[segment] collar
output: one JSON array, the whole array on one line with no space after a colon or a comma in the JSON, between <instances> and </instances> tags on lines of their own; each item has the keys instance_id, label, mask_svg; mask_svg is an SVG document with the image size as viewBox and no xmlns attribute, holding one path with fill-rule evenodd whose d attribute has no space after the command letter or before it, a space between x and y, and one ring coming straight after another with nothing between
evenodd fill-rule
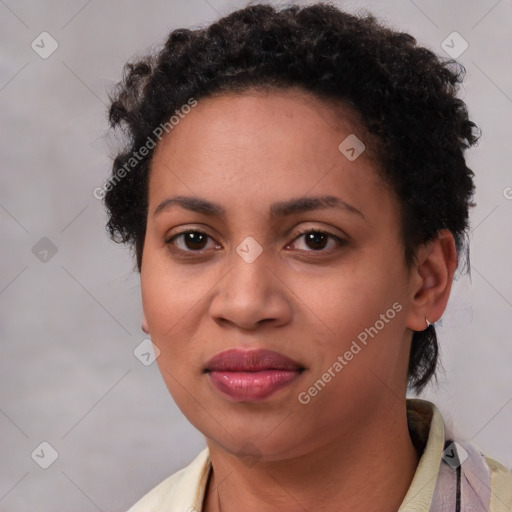
<instances>
[{"instance_id":1,"label":"collar","mask_svg":"<svg viewBox=\"0 0 512 512\"><path fill-rule=\"evenodd\" d=\"M410 433L417 446L424 445L423 452L408 491L398 512L428 512L432 503L437 479L440 469L445 439L445 425L441 414L434 404L425 400L413 398L406 401ZM206 448L185 468L164 480L132 507L128 512L135 512L165 510L169 512L201 511L205 493L212 466L209 450Z\"/></svg>"},{"instance_id":2,"label":"collar","mask_svg":"<svg viewBox=\"0 0 512 512\"><path fill-rule=\"evenodd\" d=\"M412 481L399 509L399 512L421 512L428 511L431 505L444 447L445 437L445 430L444 421L440 412L434 404L428 401L420 399L407 399L406 403L407 407L411 437L416 437L425 443L424 449ZM412 418L427 418L431 414L430 426L426 440L422 431L428 424L428 420L416 421Z\"/></svg>"}]
</instances>

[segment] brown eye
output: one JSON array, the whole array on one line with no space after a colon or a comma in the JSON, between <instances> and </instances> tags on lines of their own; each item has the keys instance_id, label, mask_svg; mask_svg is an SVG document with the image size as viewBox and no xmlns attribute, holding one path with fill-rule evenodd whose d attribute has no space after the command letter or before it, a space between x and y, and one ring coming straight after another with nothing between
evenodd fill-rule
<instances>
[{"instance_id":1,"label":"brown eye","mask_svg":"<svg viewBox=\"0 0 512 512\"><path fill-rule=\"evenodd\" d=\"M328 252L336 247L336 245L342 245L346 242L337 236L329 232L311 229L307 229L302 232L296 237L292 243L294 249L303 250L310 252ZM303 238L306 249L302 249L301 247L297 247L297 242L295 242L301 238ZM331 243L331 247L326 248L330 240L334 240L334 247Z\"/></svg>"},{"instance_id":2,"label":"brown eye","mask_svg":"<svg viewBox=\"0 0 512 512\"><path fill-rule=\"evenodd\" d=\"M201 231L195 230L190 230L179 233L171 237L166 243L174 246L178 249L185 252L198 252L204 250L210 236Z\"/></svg>"},{"instance_id":3,"label":"brown eye","mask_svg":"<svg viewBox=\"0 0 512 512\"><path fill-rule=\"evenodd\" d=\"M312 232L305 235L305 241L308 246L314 250L323 249L328 241L330 237L324 233L316 232Z\"/></svg>"}]
</instances>

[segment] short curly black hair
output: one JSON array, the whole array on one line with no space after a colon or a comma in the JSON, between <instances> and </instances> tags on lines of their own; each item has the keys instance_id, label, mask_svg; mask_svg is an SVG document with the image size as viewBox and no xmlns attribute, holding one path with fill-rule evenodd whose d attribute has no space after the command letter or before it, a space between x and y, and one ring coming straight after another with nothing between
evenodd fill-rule
<instances>
[{"instance_id":1,"label":"short curly black hair","mask_svg":"<svg viewBox=\"0 0 512 512\"><path fill-rule=\"evenodd\" d=\"M206 27L193 30L182 28L172 31L161 49L125 66L123 79L112 94L109 114L110 125L127 133L130 140L113 161L112 175L101 193L109 215L107 227L113 240L130 244L134 250L140 272L148 208L148 177L153 149L147 142L154 141L158 129L193 98L197 99L218 93L239 92L253 88L282 89L298 87L320 98L351 106L359 113L365 128L375 141L373 149L381 164L378 171L400 199L404 258L409 267L412 263L419 245L433 239L441 229L449 229L454 236L459 259L464 248L469 263L467 236L469 209L474 192L473 173L466 164L463 152L479 139L479 129L469 118L465 103L456 96L465 73L465 68L454 60L444 59L417 43L413 36L388 27L370 13L348 14L326 1L307 6L288 5L279 9L267 4L251 4L226 16ZM432 324L424 331L413 333L407 384L418 393L436 372L439 351L435 329ZM142 157L136 151L144 146L146 150Z\"/></svg>"}]
</instances>

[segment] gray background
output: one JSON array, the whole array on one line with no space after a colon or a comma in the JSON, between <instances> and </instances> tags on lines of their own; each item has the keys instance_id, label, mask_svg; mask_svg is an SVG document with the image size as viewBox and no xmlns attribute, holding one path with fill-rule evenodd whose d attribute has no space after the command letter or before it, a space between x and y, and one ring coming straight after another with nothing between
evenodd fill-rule
<instances>
[{"instance_id":1,"label":"gray background","mask_svg":"<svg viewBox=\"0 0 512 512\"><path fill-rule=\"evenodd\" d=\"M169 396L155 364L145 367L132 353L145 337L140 328L140 288L128 250L109 241L104 230L105 216L101 203L92 196L94 188L101 185L109 172L111 150L106 142L108 90L120 79L123 62L161 43L172 28L204 25L246 3L234 0L140 1L29 1L0 0L0 102L2 137L0 207L2 250L0 285L1 328L0 465L0 509L4 511L120 511L127 508L154 485L189 462L204 445L203 437L187 423ZM512 112L512 9L510 1L397 0L337 2L348 11L366 8L395 26L413 34L423 44L445 56L440 43L455 30L470 44L458 59L468 70L462 96L483 133L479 146L468 153L469 164L476 172L478 206L472 211L471 253L472 277L458 280L439 331L445 371L440 373L438 386L430 386L424 396L435 401L462 434L506 465L512 467L512 349L509 320L512 314L511 232L512 194L510 119ZM43 30L49 32L59 45L54 54L43 60L30 46ZM58 452L58 457L48 469L42 469L30 455L45 440ZM49 247L46 236L57 248L56 254L40 252Z\"/></svg>"}]
</instances>

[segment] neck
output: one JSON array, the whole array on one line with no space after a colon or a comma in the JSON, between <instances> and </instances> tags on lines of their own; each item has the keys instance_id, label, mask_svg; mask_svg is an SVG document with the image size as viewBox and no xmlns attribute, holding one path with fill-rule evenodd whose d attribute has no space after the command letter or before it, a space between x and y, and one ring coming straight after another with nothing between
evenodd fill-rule
<instances>
[{"instance_id":1,"label":"neck","mask_svg":"<svg viewBox=\"0 0 512 512\"><path fill-rule=\"evenodd\" d=\"M309 510L328 512L341 512L357 510L361 512L397 512L406 494L418 465L419 455L410 439L405 405L395 401L378 414L373 413L374 423L368 422L353 435L324 444L310 453L292 459L268 462L261 461L251 467L229 455L216 444L208 441L213 470L205 498L205 512L239 512L241 502L245 512L276 511L286 510L290 512Z\"/></svg>"}]
</instances>

